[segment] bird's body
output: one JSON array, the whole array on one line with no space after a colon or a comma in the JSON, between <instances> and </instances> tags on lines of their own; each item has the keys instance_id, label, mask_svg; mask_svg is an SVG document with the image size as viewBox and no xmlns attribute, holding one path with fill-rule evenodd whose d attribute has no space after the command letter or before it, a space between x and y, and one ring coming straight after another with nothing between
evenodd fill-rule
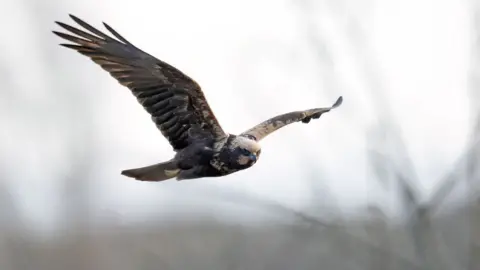
<instances>
[{"instance_id":1,"label":"bird's body","mask_svg":"<svg viewBox=\"0 0 480 270\"><path fill-rule=\"evenodd\" d=\"M104 69L121 84L130 89L137 100L151 116L153 122L172 146L175 154L171 160L140 168L121 171L123 175L145 181L161 181L174 178L178 180L225 176L253 166L258 160L261 150L258 142L267 135L282 127L295 122L307 123L312 119L317 119L324 113L342 104L342 96L331 107L319 108L282 114L265 121L238 135L231 134L224 132L214 115L199 85L192 79L177 69L137 48L105 23L105 27L118 39L114 39L74 16L70 15L73 20L92 34L83 31L63 23L56 22L62 27L78 36L52 31L57 35L76 44L60 44L88 57Z\"/></svg>"},{"instance_id":2,"label":"bird's body","mask_svg":"<svg viewBox=\"0 0 480 270\"><path fill-rule=\"evenodd\" d=\"M196 142L183 149L178 151L173 159L166 163L161 163L164 165L169 164L174 169L178 170L177 180L191 179L198 178L198 176L205 177L213 177L224 176L251 167L258 160L261 150L259 145L254 141L248 138L230 134L226 138L216 141Z\"/></svg>"}]
</instances>

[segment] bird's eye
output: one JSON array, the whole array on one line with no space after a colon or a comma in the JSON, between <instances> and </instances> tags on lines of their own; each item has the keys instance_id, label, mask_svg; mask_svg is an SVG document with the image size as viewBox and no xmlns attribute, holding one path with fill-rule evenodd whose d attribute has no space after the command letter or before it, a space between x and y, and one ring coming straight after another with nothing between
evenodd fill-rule
<instances>
[{"instance_id":1,"label":"bird's eye","mask_svg":"<svg viewBox=\"0 0 480 270\"><path fill-rule=\"evenodd\" d=\"M247 155L245 156L249 156L251 154L250 151L249 151L246 149L242 148L241 150L242 154Z\"/></svg>"}]
</instances>

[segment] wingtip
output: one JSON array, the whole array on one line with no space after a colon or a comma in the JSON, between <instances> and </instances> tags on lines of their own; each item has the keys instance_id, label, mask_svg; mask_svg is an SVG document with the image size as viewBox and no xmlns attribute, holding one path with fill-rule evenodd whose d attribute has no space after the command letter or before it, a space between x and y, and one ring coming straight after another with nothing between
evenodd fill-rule
<instances>
[{"instance_id":1,"label":"wingtip","mask_svg":"<svg viewBox=\"0 0 480 270\"><path fill-rule=\"evenodd\" d=\"M63 38L63 37L65 34L61 32L53 30L51 32L57 36Z\"/></svg>"},{"instance_id":2,"label":"wingtip","mask_svg":"<svg viewBox=\"0 0 480 270\"><path fill-rule=\"evenodd\" d=\"M69 17L78 24L81 25L86 23L83 21L83 20L76 16L72 14L69 14Z\"/></svg>"},{"instance_id":3,"label":"wingtip","mask_svg":"<svg viewBox=\"0 0 480 270\"><path fill-rule=\"evenodd\" d=\"M51 32L56 35L61 37L64 33L54 30L51 31Z\"/></svg>"},{"instance_id":4,"label":"wingtip","mask_svg":"<svg viewBox=\"0 0 480 270\"><path fill-rule=\"evenodd\" d=\"M113 30L113 29L107 22L103 21L102 22L103 26L108 30L111 32L115 33L116 34L115 30Z\"/></svg>"},{"instance_id":5,"label":"wingtip","mask_svg":"<svg viewBox=\"0 0 480 270\"><path fill-rule=\"evenodd\" d=\"M67 24L60 21L55 20L54 23L62 27L63 28L68 27L68 25ZM67 15L75 21L79 19L75 16L76 15L71 14L69 14Z\"/></svg>"},{"instance_id":6,"label":"wingtip","mask_svg":"<svg viewBox=\"0 0 480 270\"><path fill-rule=\"evenodd\" d=\"M121 175L131 178L138 180L139 180L135 174L134 174L132 170L122 170L121 173Z\"/></svg>"},{"instance_id":7,"label":"wingtip","mask_svg":"<svg viewBox=\"0 0 480 270\"><path fill-rule=\"evenodd\" d=\"M78 17L70 13L67 15L74 20L78 19Z\"/></svg>"},{"instance_id":8,"label":"wingtip","mask_svg":"<svg viewBox=\"0 0 480 270\"><path fill-rule=\"evenodd\" d=\"M331 108L334 109L332 108L336 108L340 106L343 102L343 96L339 96L338 98L332 106Z\"/></svg>"},{"instance_id":9,"label":"wingtip","mask_svg":"<svg viewBox=\"0 0 480 270\"><path fill-rule=\"evenodd\" d=\"M54 21L54 23L64 29L67 27L65 23L58 21ZM60 33L57 31L52 31L53 33L58 35Z\"/></svg>"}]
</instances>

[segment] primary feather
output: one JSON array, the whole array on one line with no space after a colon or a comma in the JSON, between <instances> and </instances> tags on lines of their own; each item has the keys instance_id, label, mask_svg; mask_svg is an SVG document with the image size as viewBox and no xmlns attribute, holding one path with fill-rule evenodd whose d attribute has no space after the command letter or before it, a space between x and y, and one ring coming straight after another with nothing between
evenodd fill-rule
<instances>
[{"instance_id":1,"label":"primary feather","mask_svg":"<svg viewBox=\"0 0 480 270\"><path fill-rule=\"evenodd\" d=\"M92 34L86 32L61 22L55 22L60 26L79 37L64 33L53 31L57 36L77 44L60 44L63 46L74 50L88 57L105 70L120 83L130 89L140 103L151 116L153 121L175 150L180 150L189 145L188 133L204 132L213 137L222 137L226 136L214 115L199 85L189 77L170 65L152 56L136 47L122 36L106 23L103 24L118 40L107 35L75 16L69 15L73 20Z\"/></svg>"}]
</instances>

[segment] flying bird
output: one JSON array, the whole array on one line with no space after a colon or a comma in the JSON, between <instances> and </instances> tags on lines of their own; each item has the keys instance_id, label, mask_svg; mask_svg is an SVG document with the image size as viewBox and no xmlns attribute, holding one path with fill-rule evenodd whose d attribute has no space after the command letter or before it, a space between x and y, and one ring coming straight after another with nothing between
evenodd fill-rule
<instances>
[{"instance_id":1,"label":"flying bird","mask_svg":"<svg viewBox=\"0 0 480 270\"><path fill-rule=\"evenodd\" d=\"M173 148L175 155L169 160L143 167L123 170L122 175L143 181L161 181L174 178L178 180L225 176L251 167L258 161L261 151L259 141L278 129L295 122L309 123L311 119L317 119L323 114L341 105L343 99L341 95L332 106L285 113L267 120L237 135L227 133L221 127L207 101L199 84L182 72L169 64L141 50L127 40L107 24L103 23L105 27L115 38L100 31L73 15L69 16L85 30L82 30L61 22L54 22L71 33L51 31L60 37L73 43L60 45L73 50L88 57L106 71L121 84L129 89L146 111L151 115L151 119Z\"/></svg>"}]
</instances>

